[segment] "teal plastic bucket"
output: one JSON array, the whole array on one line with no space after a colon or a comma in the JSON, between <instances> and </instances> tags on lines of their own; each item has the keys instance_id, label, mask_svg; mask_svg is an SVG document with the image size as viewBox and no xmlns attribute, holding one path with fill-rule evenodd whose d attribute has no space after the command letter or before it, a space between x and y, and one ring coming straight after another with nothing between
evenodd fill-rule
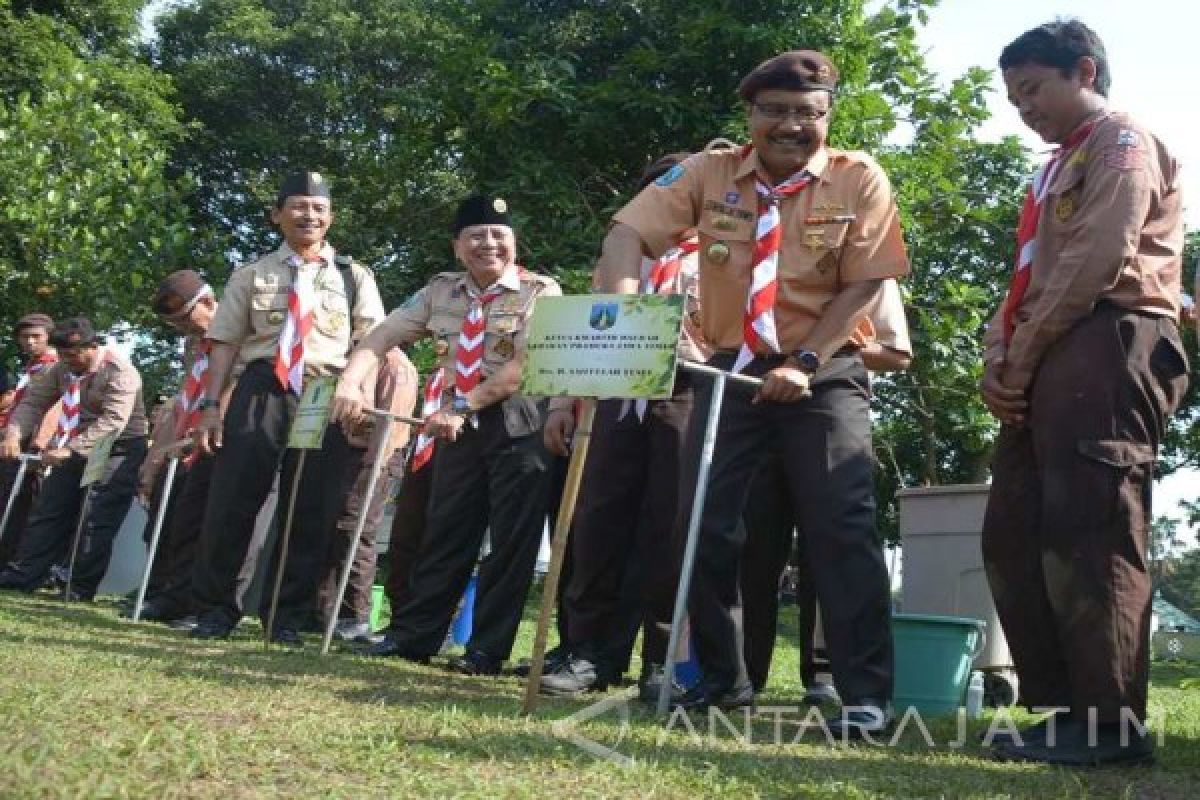
<instances>
[{"instance_id":1,"label":"teal plastic bucket","mask_svg":"<svg viewBox=\"0 0 1200 800\"><path fill-rule=\"evenodd\" d=\"M913 614L894 614L892 619L895 654L895 676L894 703L897 715L904 714L911 705L923 718L952 714L962 704L974 657L983 649L985 622L970 618Z\"/></svg>"}]
</instances>

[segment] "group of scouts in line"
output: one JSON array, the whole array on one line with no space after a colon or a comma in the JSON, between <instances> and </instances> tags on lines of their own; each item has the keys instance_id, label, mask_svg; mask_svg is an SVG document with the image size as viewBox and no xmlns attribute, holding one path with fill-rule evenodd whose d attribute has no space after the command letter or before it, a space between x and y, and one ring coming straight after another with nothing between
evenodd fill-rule
<instances>
[{"instance_id":1,"label":"group of scouts in line","mask_svg":"<svg viewBox=\"0 0 1200 800\"><path fill-rule=\"evenodd\" d=\"M234 272L220 298L190 269L168 275L152 300L156 313L187 336L184 386L149 434L138 372L80 317L57 322L33 313L18 321L17 338L29 360L4 430L3 457L36 451L50 473L21 492L7 533L0 587L32 591L61 577L82 497L79 476L96 440L117 432L107 475L94 491L71 582L73 599L90 600L104 574L115 534L135 494L171 506L169 529L145 617L186 624L195 639L227 638L238 624L260 549L258 516L275 480L291 487L299 456L286 439L305 381L338 377L323 447L309 453L300 478L288 557L272 551L267 584L283 571L273 640L291 645L332 614L366 654L425 662L439 652L472 572L479 570L472 636L451 667L471 675L498 675L513 646L562 459L569 454L576 419L573 398L534 399L518 392L526 327L537 298L562 293L556 281L518 266L516 238L505 199L488 194L470 196L456 210L451 246L464 271L442 273L386 317L371 271L334 251L325 238L333 217L329 186L319 174L305 171L284 181L271 215L284 240L280 249ZM761 378L760 389L728 389L717 433L688 608L702 682L671 697L684 709L749 707L767 682L782 574L794 550L800 551L805 683L813 700L841 698L833 733L877 734L893 723L889 580L876 531L868 371L904 369L912 356L897 281L910 271L889 179L871 156L826 144L839 72L824 54L798 49L761 63L740 83L751 143L666 156L651 164L604 239L593 285L601 293L683 293L687 299L680 357ZM1149 737L1117 735L1122 712L1145 720L1150 583L1144 558L1153 466L1163 429L1187 385L1188 366L1178 333L1183 233L1177 163L1151 132L1105 104L1110 78L1102 42L1079 20L1060 20L1028 31L1004 49L1000 62L1010 98L1026 124L1057 149L1032 182L1021 216L1013 284L985 334L984 402L1002 422L982 543L986 568L1027 706L1060 709L994 746L999 757L1069 764L1143 761L1153 756ZM640 631L643 690L653 696L661 683L682 541L695 482L709 383L681 370L669 400L600 402L571 534L558 634L540 689L556 695L602 689L621 679ZM345 604L335 609L334 575L346 554L378 447L391 474L403 474L389 550L390 624L376 637L366 626L383 493L376 493ZM428 337L434 339L438 365L425 379L420 430L379 441L373 409L411 414L419 378L401 348ZM186 469L170 497L153 498L165 459L187 446ZM814 630L820 624L828 663L817 665Z\"/></svg>"}]
</instances>

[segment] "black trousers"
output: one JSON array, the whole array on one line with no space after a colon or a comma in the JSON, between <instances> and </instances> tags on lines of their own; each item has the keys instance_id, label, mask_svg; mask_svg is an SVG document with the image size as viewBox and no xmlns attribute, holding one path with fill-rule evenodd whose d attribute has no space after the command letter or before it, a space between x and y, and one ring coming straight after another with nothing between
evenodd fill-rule
<instances>
[{"instance_id":1,"label":"black trousers","mask_svg":"<svg viewBox=\"0 0 1200 800\"><path fill-rule=\"evenodd\" d=\"M604 661L615 672L623 671L639 627L644 628L643 661L664 663L678 570L675 536L681 519L681 483L685 472L684 453L694 396L688 375L679 374L672 398L649 402L643 421L631 406L622 418L623 400L604 400L598 404L584 477L576 507L570 549L572 571L564 598L568 638L572 648Z\"/></svg>"},{"instance_id":2,"label":"black trousers","mask_svg":"<svg viewBox=\"0 0 1200 800\"><path fill-rule=\"evenodd\" d=\"M407 604L411 598L411 574L420 553L427 525L427 512L431 493L436 462L442 442L436 442L433 459L416 472L406 468L395 504L388 553L388 575L385 584L385 592L392 610L391 620L397 620L396 612Z\"/></svg>"},{"instance_id":3,"label":"black trousers","mask_svg":"<svg viewBox=\"0 0 1200 800\"><path fill-rule=\"evenodd\" d=\"M757 693L767 686L776 638L782 578L789 561L796 568L795 599L797 608L801 649L800 674L803 685L811 688L818 672L828 670L827 657L823 647L818 650L815 644L817 613L816 593L812 572L813 566L807 556L803 532L795 529L796 516L790 502L784 465L778 452L771 452L753 482L743 517L746 535L740 584L742 594L744 625L744 654L749 680Z\"/></svg>"},{"instance_id":4,"label":"black trousers","mask_svg":"<svg viewBox=\"0 0 1200 800\"><path fill-rule=\"evenodd\" d=\"M184 616L195 612L193 593L193 578L206 508L216 457L198 456L189 466L181 463L177 473L171 504L160 541L154 572L162 577L147 595L169 616ZM253 567L248 575L243 574L239 582L240 596L253 578Z\"/></svg>"},{"instance_id":5,"label":"black trousers","mask_svg":"<svg viewBox=\"0 0 1200 800\"><path fill-rule=\"evenodd\" d=\"M20 541L24 534L28 518L40 489L42 477L38 464L29 464L22 479L22 484L14 499L9 519L4 530L0 532L0 568L9 563L17 554ZM17 460L0 462L0 504L6 505L11 494L20 464ZM0 505L0 514L2 514L4 505Z\"/></svg>"},{"instance_id":6,"label":"black trousers","mask_svg":"<svg viewBox=\"0 0 1200 800\"><path fill-rule=\"evenodd\" d=\"M1082 714L1095 707L1099 723L1119 722L1122 707L1145 719L1148 677L1148 654L1152 588L1146 560L1154 460L1170 414L1176 409L1187 386L1188 367L1175 323L1167 319L1134 313L1103 303L1047 350L1028 394L1030 406L1026 427L1002 427L993 460L993 480L983 527L982 549L990 585L1020 680L1022 701L1029 706L1063 706Z\"/></svg>"},{"instance_id":7,"label":"black trousers","mask_svg":"<svg viewBox=\"0 0 1200 800\"><path fill-rule=\"evenodd\" d=\"M789 497L795 510L797 526L806 534L815 574L816 589L826 626L826 636L835 684L846 703L890 701L892 686L892 653L888 575L876 533L867 372L858 354L839 354L832 358L813 379L811 398L795 403L752 403L752 392L731 385L726 391L709 479L689 603L693 635L708 692L740 691L751 685L744 662L742 609L739 583L746 532L740 522L753 478L774 442L782 455ZM781 362L781 358L759 358L747 368L746 374L761 375ZM711 384L707 383L697 396L698 418L708 409ZM735 355L722 353L710 360L715 367L730 369Z\"/></svg>"},{"instance_id":8,"label":"black trousers","mask_svg":"<svg viewBox=\"0 0 1200 800\"><path fill-rule=\"evenodd\" d=\"M34 590L44 582L51 566L66 554L66 560L71 559L69 551L85 496L90 490L91 499L78 550L72 581L72 590L85 597L93 597L108 568L113 542L127 514L137 489L139 469L146 453L145 438L123 439L115 444L104 476L101 481L86 489L78 486L86 465L86 458L74 456L54 469L44 482L11 571L19 575L25 588Z\"/></svg>"},{"instance_id":9,"label":"black trousers","mask_svg":"<svg viewBox=\"0 0 1200 800\"><path fill-rule=\"evenodd\" d=\"M244 615L238 589L248 556L261 550L262 543L255 540L255 519L269 493L281 460L277 521L283 525L301 452L285 447L298 398L280 387L268 360L252 361L237 383L225 416L223 445L216 455L192 585L198 613L205 619L233 625ZM284 566L276 627L305 628L316 625L316 586L328 551L330 534L342 509L341 479L349 447L339 425L328 426L321 450L307 451L298 489L287 562ZM281 534L271 557L259 615L266 619L282 544Z\"/></svg>"},{"instance_id":10,"label":"black trousers","mask_svg":"<svg viewBox=\"0 0 1200 800\"><path fill-rule=\"evenodd\" d=\"M169 495L164 496L167 471L165 467L159 471L151 491L150 500L142 538L148 549L152 540L154 524L159 510L165 502L166 506L162 532L160 536L159 551L151 568L151 572L147 588L147 598L153 597L161 593L167 581L168 559L164 556L169 547L171 521L175 512L175 502L181 489L184 475L182 465L177 471L173 486Z\"/></svg>"},{"instance_id":11,"label":"black trousers","mask_svg":"<svg viewBox=\"0 0 1200 800\"><path fill-rule=\"evenodd\" d=\"M466 428L455 442L438 441L425 535L409 579L410 600L392 613L391 632L405 650L418 655L433 655L439 650L475 564L485 532L490 531L491 552L480 564L472 633L467 649L501 661L508 657L520 622L544 527L549 484L548 461L540 431L511 438L504 427L501 409L494 405L480 412L478 428Z\"/></svg>"},{"instance_id":12,"label":"black trousers","mask_svg":"<svg viewBox=\"0 0 1200 800\"><path fill-rule=\"evenodd\" d=\"M378 479L352 565L349 583L340 608L333 608L345 561L351 547L367 485L370 479L373 465L366 457L366 448L350 447L343 478L344 508L330 536L330 545L318 592L318 605L322 621L327 620L332 613L339 618L364 623L369 621L372 589L377 569L376 534L386 506L389 479L387 464L380 465Z\"/></svg>"}]
</instances>

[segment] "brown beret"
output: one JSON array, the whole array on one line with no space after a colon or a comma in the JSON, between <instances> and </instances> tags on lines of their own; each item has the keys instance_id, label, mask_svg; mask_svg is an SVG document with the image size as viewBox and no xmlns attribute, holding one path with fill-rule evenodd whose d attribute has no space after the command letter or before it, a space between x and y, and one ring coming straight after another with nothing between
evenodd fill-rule
<instances>
[{"instance_id":1,"label":"brown beret","mask_svg":"<svg viewBox=\"0 0 1200 800\"><path fill-rule=\"evenodd\" d=\"M747 103L752 102L759 91L766 89L780 89L796 91L823 90L834 93L839 73L831 60L822 53L811 50L797 50L783 53L763 62L743 78L737 89L738 96Z\"/></svg>"},{"instance_id":2,"label":"brown beret","mask_svg":"<svg viewBox=\"0 0 1200 800\"><path fill-rule=\"evenodd\" d=\"M188 268L171 273L160 282L152 303L152 308L156 313L166 315L178 314L190 309L202 293L210 288L199 273Z\"/></svg>"},{"instance_id":3,"label":"brown beret","mask_svg":"<svg viewBox=\"0 0 1200 800\"><path fill-rule=\"evenodd\" d=\"M640 175L636 190L640 191L674 167L688 158L691 154L687 152L678 152L662 156L645 167Z\"/></svg>"},{"instance_id":4,"label":"brown beret","mask_svg":"<svg viewBox=\"0 0 1200 800\"><path fill-rule=\"evenodd\" d=\"M22 329L30 327L41 327L48 333L52 331L54 327L54 320L49 316L40 312L36 312L25 315L19 319L14 327L14 331L19 333Z\"/></svg>"}]
</instances>

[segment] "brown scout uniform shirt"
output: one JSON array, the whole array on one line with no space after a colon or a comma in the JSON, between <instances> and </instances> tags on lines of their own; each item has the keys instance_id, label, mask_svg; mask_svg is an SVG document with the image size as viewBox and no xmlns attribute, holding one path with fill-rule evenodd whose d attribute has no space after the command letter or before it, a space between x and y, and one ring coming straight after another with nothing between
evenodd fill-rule
<instances>
[{"instance_id":1,"label":"brown scout uniform shirt","mask_svg":"<svg viewBox=\"0 0 1200 800\"><path fill-rule=\"evenodd\" d=\"M117 441L145 437L149 430L141 392L142 384L140 374L126 359L111 350L106 350L97 369L82 378L80 389L80 421L76 433L66 446L73 452L86 458L98 440L109 433L119 432ZM70 370L61 361L46 370L38 381L30 383L19 407L14 411L8 427L17 429L22 438L34 431L40 423L44 414L56 405L70 385Z\"/></svg>"},{"instance_id":2,"label":"brown scout uniform shirt","mask_svg":"<svg viewBox=\"0 0 1200 800\"><path fill-rule=\"evenodd\" d=\"M401 307L392 312L381 324L389 347L408 344L429 336L436 338L437 365L444 368L446 377L446 401L453 397L452 387L456 373L455 356L459 334L469 306L469 299L466 289L469 280L474 289L474 283L467 272L449 272L436 275ZM481 380L488 378L505 364L525 351L526 327L537 298L543 296L561 296L561 289L555 280L514 266L497 282L505 291L485 308L485 338ZM536 409L531 411L526 403L505 401L505 425L510 435L522 435L538 428Z\"/></svg>"},{"instance_id":3,"label":"brown scout uniform shirt","mask_svg":"<svg viewBox=\"0 0 1200 800\"><path fill-rule=\"evenodd\" d=\"M811 186L780 202L782 240L778 263L775 317L782 353L797 350L830 301L845 283L902 276L909 272L897 211L886 174L867 154L824 148L811 159L808 169L817 177ZM615 216L615 220L636 230L651 253L660 255L682 231L697 226L700 237L700 289L703 338L717 350L738 350L742 344L743 313L751 282L757 212L756 171L761 171L756 151L720 150L693 155L683 163L681 171L669 174L644 190ZM808 223L812 218L855 214L854 222ZM727 248L729 256L722 261L718 252Z\"/></svg>"},{"instance_id":4,"label":"brown scout uniform shirt","mask_svg":"<svg viewBox=\"0 0 1200 800\"><path fill-rule=\"evenodd\" d=\"M373 398L373 407L393 414L411 417L416 404L418 385L418 373L408 357L398 348L391 348L383 361L370 370L363 382L362 388L364 396ZM346 436L352 447L369 449L366 455L367 464L373 463L376 453L372 433L377 418L369 415L364 423ZM390 440L386 446L382 461L387 462L395 451L404 446L410 438L411 426L393 421Z\"/></svg>"},{"instance_id":5,"label":"brown scout uniform shirt","mask_svg":"<svg viewBox=\"0 0 1200 800\"><path fill-rule=\"evenodd\" d=\"M293 281L293 268L286 263L294 252L286 243L276 251L232 273L209 329L208 339L240 346L237 362L241 366L260 359L276 360L280 335L287 317L288 297ZM324 245L321 264L306 264L299 269L316 271L314 286L316 294L313 325L305 338L305 374L310 377L336 375L345 366L352 336L358 341L385 316L385 312L373 275L357 263L350 268L357 288L352 318L348 319L344 279L335 263L332 247Z\"/></svg>"},{"instance_id":6,"label":"brown scout uniform shirt","mask_svg":"<svg viewBox=\"0 0 1200 800\"><path fill-rule=\"evenodd\" d=\"M1124 113L1107 113L1058 171L1042 205L1029 284L1015 316L1015 330L1006 352L1003 337L1003 304L994 317L984 338L986 363L1005 362L1004 382L1012 388L1028 388L1039 363L1049 347L1104 300L1128 310L1179 318L1183 236L1182 207L1178 163L1155 136Z\"/></svg>"}]
</instances>

